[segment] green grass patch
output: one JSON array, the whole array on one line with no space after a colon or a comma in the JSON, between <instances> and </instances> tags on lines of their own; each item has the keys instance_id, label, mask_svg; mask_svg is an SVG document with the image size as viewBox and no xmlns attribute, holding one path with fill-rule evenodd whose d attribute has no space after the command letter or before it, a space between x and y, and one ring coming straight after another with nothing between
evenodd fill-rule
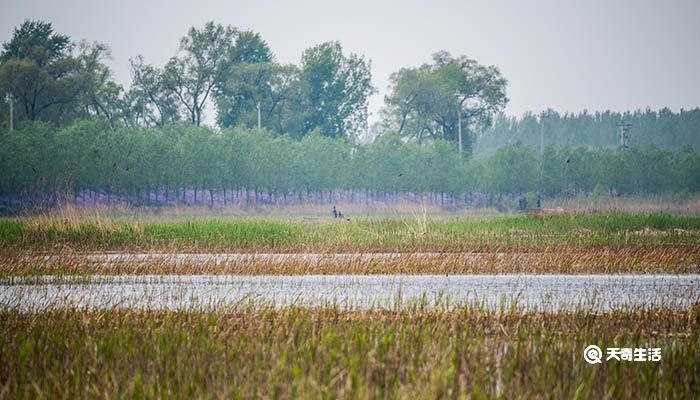
<instances>
[{"instance_id":1,"label":"green grass patch","mask_svg":"<svg viewBox=\"0 0 700 400\"><path fill-rule=\"evenodd\" d=\"M480 246L518 246L567 244L588 245L672 244L696 245L700 242L700 217L675 215L662 213L640 214L613 213L609 214L559 214L500 216L485 220L457 219L432 221L426 218L335 220L208 220L174 221L101 220L96 218L75 218L69 221L53 218L0 219L0 246L7 248L42 249L65 246L80 250L177 249L184 251L308 251L458 251Z\"/></svg>"}]
</instances>

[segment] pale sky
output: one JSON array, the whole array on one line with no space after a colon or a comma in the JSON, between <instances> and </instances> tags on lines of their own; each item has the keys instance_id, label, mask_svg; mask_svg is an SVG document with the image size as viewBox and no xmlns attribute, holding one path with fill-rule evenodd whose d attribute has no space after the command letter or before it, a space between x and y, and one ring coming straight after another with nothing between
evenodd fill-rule
<instances>
[{"instance_id":1,"label":"pale sky","mask_svg":"<svg viewBox=\"0 0 700 400\"><path fill-rule=\"evenodd\" d=\"M120 1L72 0L66 1L0 0L0 41L5 42L11 37L12 29L26 19L40 19L52 22L56 31L68 35L74 40L85 39L107 43L112 51L111 67L118 82L128 87L131 78L129 59L141 53L147 62L161 66L176 52L179 40L191 26L201 26L209 20L259 32L269 44L280 63L298 63L303 50L323 41L339 40L346 51L365 55L372 63L373 84L379 91L370 101L371 121L375 121L386 93L390 74L405 66L417 66L430 60L431 54L439 50L448 50L454 55L465 55L483 64L498 66L509 82L507 93L510 100L505 112L514 115L551 108L559 111L656 109L667 106L674 110L700 106L700 0L628 1L598 0L576 1L390 1L372 0L341 1L317 0L284 2L267 0L225 1L124 0Z\"/></svg>"}]
</instances>

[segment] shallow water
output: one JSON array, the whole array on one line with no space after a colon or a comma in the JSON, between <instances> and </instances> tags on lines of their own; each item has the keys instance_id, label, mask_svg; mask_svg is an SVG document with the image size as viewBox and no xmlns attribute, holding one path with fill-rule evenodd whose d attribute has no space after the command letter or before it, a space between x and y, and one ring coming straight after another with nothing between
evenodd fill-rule
<instances>
[{"instance_id":1,"label":"shallow water","mask_svg":"<svg viewBox=\"0 0 700 400\"><path fill-rule=\"evenodd\" d=\"M192 309L229 306L243 303L314 306L334 303L343 308L388 308L408 305L425 298L429 305L478 303L487 308L511 307L515 302L518 308L533 310L555 310L582 308L597 310L606 310L624 307L640 307L659 306L675 308L684 308L700 301L700 275L395 275L306 275L294 276L186 275L106 276L95 275L82 277L50 276L0 279L0 307L27 309L59 308L65 306L104 308L123 307L158 309Z\"/></svg>"}]
</instances>

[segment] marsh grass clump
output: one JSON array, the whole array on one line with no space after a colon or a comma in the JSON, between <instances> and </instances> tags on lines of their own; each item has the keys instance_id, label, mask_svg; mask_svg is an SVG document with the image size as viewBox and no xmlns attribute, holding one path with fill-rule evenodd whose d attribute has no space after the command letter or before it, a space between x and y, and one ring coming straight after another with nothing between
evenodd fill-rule
<instances>
[{"instance_id":1,"label":"marsh grass clump","mask_svg":"<svg viewBox=\"0 0 700 400\"><path fill-rule=\"evenodd\" d=\"M509 308L491 312L474 306L453 309L427 308L419 304L399 310L348 311L331 305L315 308L291 307L252 307L244 304L233 308L204 311L152 311L122 309L90 310L69 308L43 312L0 311L0 383L3 395L11 398L160 397L195 398L209 397L344 398L444 398L481 397L527 398L538 397L573 398L632 397L693 398L700 375L700 307L683 310L659 309L628 309L599 313L583 310L552 313L519 311ZM605 362L600 365L588 365L581 356L588 343L606 347L661 347L662 362Z\"/></svg>"}]
</instances>

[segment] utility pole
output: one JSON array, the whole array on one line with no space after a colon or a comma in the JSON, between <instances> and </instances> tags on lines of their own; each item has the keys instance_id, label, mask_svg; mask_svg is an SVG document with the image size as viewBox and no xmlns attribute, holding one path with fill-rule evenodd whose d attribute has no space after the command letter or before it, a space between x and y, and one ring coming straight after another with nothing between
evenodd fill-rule
<instances>
[{"instance_id":1,"label":"utility pole","mask_svg":"<svg viewBox=\"0 0 700 400\"><path fill-rule=\"evenodd\" d=\"M9 105L9 130L12 131L13 129L13 104L14 100L13 96L9 91L6 95L5 100Z\"/></svg>"},{"instance_id":2,"label":"utility pole","mask_svg":"<svg viewBox=\"0 0 700 400\"><path fill-rule=\"evenodd\" d=\"M261 103L262 102L258 101L256 107L257 105L257 127L259 131L261 128Z\"/></svg>"},{"instance_id":3,"label":"utility pole","mask_svg":"<svg viewBox=\"0 0 700 400\"><path fill-rule=\"evenodd\" d=\"M458 101L457 117L458 127L458 148L460 159L462 159L463 150L462 137L462 127L461 120L462 108L463 104L466 99L461 97L462 96L459 90L455 90L454 94Z\"/></svg>"},{"instance_id":4,"label":"utility pole","mask_svg":"<svg viewBox=\"0 0 700 400\"><path fill-rule=\"evenodd\" d=\"M624 154L624 150L629 147L628 144L629 134L630 128L632 125L623 121L623 122L617 124L616 126L620 128L620 149L621 155Z\"/></svg>"},{"instance_id":5,"label":"utility pole","mask_svg":"<svg viewBox=\"0 0 700 400\"><path fill-rule=\"evenodd\" d=\"M463 146L462 143L462 135L461 114L461 105L458 111L458 133L459 153L460 159L462 159Z\"/></svg>"},{"instance_id":6,"label":"utility pole","mask_svg":"<svg viewBox=\"0 0 700 400\"><path fill-rule=\"evenodd\" d=\"M541 156L544 152L544 119L550 117L549 113L547 113L543 111L540 116L540 154Z\"/></svg>"}]
</instances>

